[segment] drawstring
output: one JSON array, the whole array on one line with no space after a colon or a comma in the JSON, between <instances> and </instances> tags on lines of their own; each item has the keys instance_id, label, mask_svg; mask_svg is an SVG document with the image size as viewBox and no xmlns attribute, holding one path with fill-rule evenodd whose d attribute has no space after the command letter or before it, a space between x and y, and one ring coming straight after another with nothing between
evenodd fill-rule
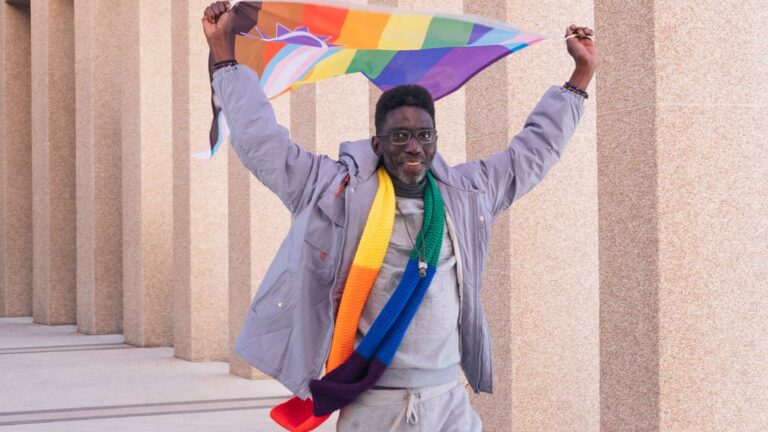
<instances>
[{"instance_id":1,"label":"drawstring","mask_svg":"<svg viewBox=\"0 0 768 432\"><path fill-rule=\"evenodd\" d=\"M419 404L428 400L448 393L461 384L457 382L449 382L449 383L433 386L417 388L391 389L374 389L370 390L359 397L358 401L366 405L379 406L388 406L393 407L399 404L401 409L388 432L395 432L400 426L404 419L407 424L412 425L417 424L419 420L417 411Z\"/></svg>"},{"instance_id":2,"label":"drawstring","mask_svg":"<svg viewBox=\"0 0 768 432\"><path fill-rule=\"evenodd\" d=\"M414 393L411 389L407 389L406 402L398 415L389 431L390 432L396 431L405 417L407 424L414 424L418 423L418 415L416 410L416 406L421 397L421 393Z\"/></svg>"},{"instance_id":3,"label":"drawstring","mask_svg":"<svg viewBox=\"0 0 768 432\"><path fill-rule=\"evenodd\" d=\"M421 399L421 395L418 393L413 393L409 388L406 406L406 420L408 424L414 424L418 423L418 416L416 410L416 405L417 401Z\"/></svg>"}]
</instances>

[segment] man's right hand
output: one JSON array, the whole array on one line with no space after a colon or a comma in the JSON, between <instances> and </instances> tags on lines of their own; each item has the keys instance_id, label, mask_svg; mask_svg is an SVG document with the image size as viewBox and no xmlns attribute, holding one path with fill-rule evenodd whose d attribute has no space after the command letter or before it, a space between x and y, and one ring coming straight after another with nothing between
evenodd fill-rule
<instances>
[{"instance_id":1,"label":"man's right hand","mask_svg":"<svg viewBox=\"0 0 768 432\"><path fill-rule=\"evenodd\" d=\"M230 10L231 8L229 1L219 1L212 4L205 9L202 20L204 33L211 51L212 57L214 63L227 60L234 60L234 40L230 34L234 24L234 13Z\"/></svg>"}]
</instances>

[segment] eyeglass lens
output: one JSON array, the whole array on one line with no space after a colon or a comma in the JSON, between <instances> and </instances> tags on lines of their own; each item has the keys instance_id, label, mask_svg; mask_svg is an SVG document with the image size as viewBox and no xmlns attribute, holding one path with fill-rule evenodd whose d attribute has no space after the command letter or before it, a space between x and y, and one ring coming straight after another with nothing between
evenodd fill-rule
<instances>
[{"instance_id":1,"label":"eyeglass lens","mask_svg":"<svg viewBox=\"0 0 768 432\"><path fill-rule=\"evenodd\" d=\"M398 130L390 131L389 134L390 141L394 144L399 145L405 145L414 135L420 144L428 144L433 143L436 139L436 131L431 129L422 129L417 131L403 130Z\"/></svg>"}]
</instances>

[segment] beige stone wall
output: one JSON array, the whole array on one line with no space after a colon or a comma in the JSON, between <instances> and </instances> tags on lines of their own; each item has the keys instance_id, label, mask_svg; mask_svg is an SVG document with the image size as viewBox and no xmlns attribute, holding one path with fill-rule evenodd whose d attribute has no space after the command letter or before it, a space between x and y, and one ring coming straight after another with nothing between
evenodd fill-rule
<instances>
[{"instance_id":1,"label":"beige stone wall","mask_svg":"<svg viewBox=\"0 0 768 432\"><path fill-rule=\"evenodd\" d=\"M661 430L762 430L768 428L768 369L764 368L768 350L768 266L764 265L768 256L768 138L768 97L763 89L768 78L768 45L762 42L768 10L763 3L751 1L730 9L727 4L690 14L695 1L658 1L655 9L656 35L666 41L656 49L656 125L659 263L659 367ZM707 25L725 29L717 36L699 30ZM727 47L719 42L724 36L730 41Z\"/></svg>"},{"instance_id":2,"label":"beige stone wall","mask_svg":"<svg viewBox=\"0 0 768 432\"><path fill-rule=\"evenodd\" d=\"M598 126L600 219L601 335L601 423L604 430L764 430L768 427L768 374L764 366L768 348L766 310L768 223L766 141L768 122L765 92L759 89L768 77L767 45L760 42L768 12L762 3L748 2L708 5L687 1L658 1L654 2L598 2L596 13L604 61L599 82ZM723 29L713 35L704 28Z\"/></svg>"},{"instance_id":3,"label":"beige stone wall","mask_svg":"<svg viewBox=\"0 0 768 432\"><path fill-rule=\"evenodd\" d=\"M493 340L495 393L471 397L488 431L671 431L768 430L768 296L768 197L768 97L761 87L768 79L768 45L761 41L768 10L757 0L714 5L690 1L369 0L370 4L481 15L532 31L560 35L571 22L595 26L602 62L582 122L558 165L537 188L496 219L482 295ZM43 324L77 323L82 333L124 332L127 342L139 346L173 346L177 356L191 361L228 360L231 374L253 379L265 377L230 351L252 298L292 219L279 200L250 174L226 147L209 162L190 157L207 146L210 110L206 46L199 19L209 0L122 0L118 3L106 0L31 0L29 6L0 4L0 316L30 315ZM460 90L436 103L441 154L452 164L484 157L505 147L548 86L566 81L573 66L562 42L548 42L523 50L483 71ZM292 139L308 149L336 158L339 141L366 138L372 133L374 106L380 92L360 76L345 76L302 87L272 102L279 121L290 129Z\"/></svg>"}]
</instances>

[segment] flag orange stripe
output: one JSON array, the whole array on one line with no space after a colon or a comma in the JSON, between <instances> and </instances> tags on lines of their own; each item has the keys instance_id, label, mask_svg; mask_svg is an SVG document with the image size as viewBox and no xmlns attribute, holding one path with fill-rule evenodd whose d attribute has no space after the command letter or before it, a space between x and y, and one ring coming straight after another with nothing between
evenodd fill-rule
<instances>
[{"instance_id":1,"label":"flag orange stripe","mask_svg":"<svg viewBox=\"0 0 768 432\"><path fill-rule=\"evenodd\" d=\"M386 13L362 11L363 10L350 10L345 21L339 37L334 43L350 46L357 49L377 49L382 32L390 18L390 14Z\"/></svg>"}]
</instances>

